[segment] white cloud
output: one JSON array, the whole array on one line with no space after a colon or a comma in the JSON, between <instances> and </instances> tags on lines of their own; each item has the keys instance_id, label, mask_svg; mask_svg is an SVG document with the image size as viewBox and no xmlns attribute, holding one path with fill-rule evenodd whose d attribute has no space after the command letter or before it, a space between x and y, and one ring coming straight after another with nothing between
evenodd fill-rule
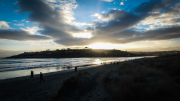
<instances>
[{"instance_id":1,"label":"white cloud","mask_svg":"<svg viewBox=\"0 0 180 101\"><path fill-rule=\"evenodd\" d=\"M82 38L91 38L93 36L91 34L86 32L87 33L73 33L73 37Z\"/></svg>"},{"instance_id":2,"label":"white cloud","mask_svg":"<svg viewBox=\"0 0 180 101\"><path fill-rule=\"evenodd\" d=\"M64 24L65 23L71 24L72 22L72 20L76 19L73 17L74 13L73 10L77 8L78 4L77 4L76 0L46 0L46 2L52 9L56 9L56 11L58 11L60 13L64 20L62 20L62 17L61 20L58 21L63 21Z\"/></svg>"},{"instance_id":3,"label":"white cloud","mask_svg":"<svg viewBox=\"0 0 180 101\"><path fill-rule=\"evenodd\" d=\"M33 27L29 28L31 27L24 28L20 28L20 29L29 33L30 34L34 34L38 32L36 31L42 30L42 28L36 27L35 26Z\"/></svg>"},{"instance_id":4,"label":"white cloud","mask_svg":"<svg viewBox=\"0 0 180 101\"><path fill-rule=\"evenodd\" d=\"M42 44L35 42L28 41L30 42L26 42L25 44L33 46L37 46L38 44L38 46Z\"/></svg>"},{"instance_id":5,"label":"white cloud","mask_svg":"<svg viewBox=\"0 0 180 101\"><path fill-rule=\"evenodd\" d=\"M62 17L62 18L59 19L59 21L61 21L63 23L70 24L68 25L73 25L78 27L85 26L90 26L94 25L91 23L83 23L72 21L75 19L73 15L74 15L74 14L73 10L77 8L78 4L77 4L76 0L46 0L46 2L52 9L56 9Z\"/></svg>"},{"instance_id":6,"label":"white cloud","mask_svg":"<svg viewBox=\"0 0 180 101\"><path fill-rule=\"evenodd\" d=\"M120 5L124 5L124 2L121 2Z\"/></svg>"},{"instance_id":7,"label":"white cloud","mask_svg":"<svg viewBox=\"0 0 180 101\"><path fill-rule=\"evenodd\" d=\"M109 2L113 2L115 0L100 0L102 1Z\"/></svg>"},{"instance_id":8,"label":"white cloud","mask_svg":"<svg viewBox=\"0 0 180 101\"><path fill-rule=\"evenodd\" d=\"M56 2L56 0L45 0L48 2Z\"/></svg>"},{"instance_id":9,"label":"white cloud","mask_svg":"<svg viewBox=\"0 0 180 101\"><path fill-rule=\"evenodd\" d=\"M20 21L25 21L25 19L24 19Z\"/></svg>"},{"instance_id":10,"label":"white cloud","mask_svg":"<svg viewBox=\"0 0 180 101\"><path fill-rule=\"evenodd\" d=\"M95 24L91 23L82 23L76 22L72 22L71 25L78 26L78 27L85 26L86 25L87 26L91 26Z\"/></svg>"},{"instance_id":11,"label":"white cloud","mask_svg":"<svg viewBox=\"0 0 180 101\"><path fill-rule=\"evenodd\" d=\"M113 19L113 15L109 15L109 17L105 17L107 18L103 17L103 15L98 14L100 13L96 13L92 15L90 15L96 17L101 21L108 21L112 19ZM103 14L105 14L104 12Z\"/></svg>"},{"instance_id":12,"label":"white cloud","mask_svg":"<svg viewBox=\"0 0 180 101\"><path fill-rule=\"evenodd\" d=\"M116 13L112 12L110 13L104 13L100 15L99 13L96 13L90 16L98 17L97 18L101 21L109 21L114 19L120 17L124 16L124 13ZM121 11L121 9L114 8L110 8L113 10L118 11L116 10Z\"/></svg>"},{"instance_id":13,"label":"white cloud","mask_svg":"<svg viewBox=\"0 0 180 101\"><path fill-rule=\"evenodd\" d=\"M90 16L94 16L97 17L101 15L98 13L96 13Z\"/></svg>"},{"instance_id":14,"label":"white cloud","mask_svg":"<svg viewBox=\"0 0 180 101\"><path fill-rule=\"evenodd\" d=\"M104 11L100 12L103 13L107 13Z\"/></svg>"},{"instance_id":15,"label":"white cloud","mask_svg":"<svg viewBox=\"0 0 180 101\"><path fill-rule=\"evenodd\" d=\"M16 26L24 26L24 23L20 24L13 24Z\"/></svg>"},{"instance_id":16,"label":"white cloud","mask_svg":"<svg viewBox=\"0 0 180 101\"><path fill-rule=\"evenodd\" d=\"M0 29L11 29L8 24L8 23L4 21L0 21Z\"/></svg>"}]
</instances>

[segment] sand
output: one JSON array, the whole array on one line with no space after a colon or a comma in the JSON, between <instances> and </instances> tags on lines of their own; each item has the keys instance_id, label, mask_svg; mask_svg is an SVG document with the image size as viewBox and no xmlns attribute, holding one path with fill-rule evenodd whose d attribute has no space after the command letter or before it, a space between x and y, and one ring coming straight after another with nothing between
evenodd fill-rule
<instances>
[{"instance_id":1,"label":"sand","mask_svg":"<svg viewBox=\"0 0 180 101\"><path fill-rule=\"evenodd\" d=\"M2 80L0 80L0 100L3 101L11 101L9 100L18 101L33 101L40 100L38 101L45 100L51 100L56 96L58 91L62 85L64 79L65 79L75 74L74 70L65 70L67 71L62 71L51 73L49 73L43 74L45 82L41 81L41 83L39 83L40 77L39 79L39 75L35 75L34 78L30 78L30 76L21 77L8 79ZM97 72L102 71L106 71L117 67L119 65L114 65L108 64L106 65L95 66L84 68L78 68L78 72L86 71L93 75Z\"/></svg>"}]
</instances>

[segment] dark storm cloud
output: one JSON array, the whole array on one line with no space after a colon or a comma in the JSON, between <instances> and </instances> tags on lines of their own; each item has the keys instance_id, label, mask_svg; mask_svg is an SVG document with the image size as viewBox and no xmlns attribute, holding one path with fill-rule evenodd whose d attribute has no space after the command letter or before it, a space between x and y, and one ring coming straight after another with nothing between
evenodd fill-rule
<instances>
[{"instance_id":1,"label":"dark storm cloud","mask_svg":"<svg viewBox=\"0 0 180 101\"><path fill-rule=\"evenodd\" d=\"M64 38L71 37L69 34L62 30L51 27L44 26L44 30L40 31L39 32L44 35L49 35L53 37L54 38Z\"/></svg>"},{"instance_id":2,"label":"dark storm cloud","mask_svg":"<svg viewBox=\"0 0 180 101\"><path fill-rule=\"evenodd\" d=\"M135 14L131 12L127 12L122 10L121 11L117 10L114 10L110 12L105 15L102 16L102 20L103 18L107 18L109 17L114 18L108 22L106 26L100 26L96 27L96 33L99 34L104 34L102 35L108 34L112 34L116 33L121 32L132 26L136 24L140 21L147 17L148 16L147 14L139 15Z\"/></svg>"},{"instance_id":3,"label":"dark storm cloud","mask_svg":"<svg viewBox=\"0 0 180 101\"><path fill-rule=\"evenodd\" d=\"M0 39L7 39L12 40L23 41L27 41L31 40L35 41L46 40L50 40L50 37L43 36L37 35L33 35L26 33L28 32L22 31L15 31L1 30L0 33Z\"/></svg>"},{"instance_id":4,"label":"dark storm cloud","mask_svg":"<svg viewBox=\"0 0 180 101\"><path fill-rule=\"evenodd\" d=\"M67 37L72 37L68 31L76 31L77 29L75 27L64 23L65 20L63 16L60 11L59 11L55 8L53 9L46 3L42 0L19 0L17 4L20 8L20 11L18 11L22 13L26 12L30 12L30 13L29 17L30 21L35 22L40 24L39 28L40 27L44 29L41 33L42 34L54 37L55 39L59 38L61 39Z\"/></svg>"},{"instance_id":5,"label":"dark storm cloud","mask_svg":"<svg viewBox=\"0 0 180 101\"><path fill-rule=\"evenodd\" d=\"M59 39L63 38L72 37L67 31L74 31L78 30L74 27L63 23L64 20L62 16L61 17L61 12L57 12L56 8L54 9L53 9L46 3L42 0L18 0L18 2L16 2L16 6L17 4L20 8L18 11L18 13L22 14L23 13L29 13L29 20L32 22L38 23L40 28L45 29L40 31L39 30L40 34L50 36L55 39ZM6 30L8 31L0 31L1 36L0 38L3 39L17 40L21 41L26 40L40 40L49 39L49 37L42 36L36 35L30 35L26 32L21 30L10 31ZM40 39L41 38L43 39Z\"/></svg>"},{"instance_id":6,"label":"dark storm cloud","mask_svg":"<svg viewBox=\"0 0 180 101\"><path fill-rule=\"evenodd\" d=\"M57 18L58 14L57 12L52 10L48 5L47 7L47 4L41 0L20 0L15 4L18 5L20 8L19 13L23 13L30 12L30 13L29 17L30 21L38 23L43 23L44 25L48 24L47 25L51 26L50 23L55 23L58 21L54 20ZM49 37L37 35L31 35L26 32L27 31L17 30L10 31L8 30L4 30L0 31L0 39L5 39L21 41L34 40L32 41L45 40L51 39ZM44 27L43 25L42 28Z\"/></svg>"},{"instance_id":7,"label":"dark storm cloud","mask_svg":"<svg viewBox=\"0 0 180 101\"><path fill-rule=\"evenodd\" d=\"M130 30L132 31L130 32L132 35L124 39L120 39L116 42L119 43L117 42L122 43L126 43L140 41L147 41L145 40L151 41L160 40L164 40L175 39L180 38L180 32L179 34L180 30L180 26L176 26L172 27L160 29L155 30L147 31L143 33L135 31ZM126 31L124 32L120 33L122 34L128 32Z\"/></svg>"},{"instance_id":8,"label":"dark storm cloud","mask_svg":"<svg viewBox=\"0 0 180 101\"><path fill-rule=\"evenodd\" d=\"M49 25L50 21L51 23L55 23L58 16L58 13L51 8L44 2L41 0L20 0L15 4L18 5L20 8L19 12L22 13L30 12L29 19L34 22L42 23L46 24L47 22Z\"/></svg>"}]
</instances>

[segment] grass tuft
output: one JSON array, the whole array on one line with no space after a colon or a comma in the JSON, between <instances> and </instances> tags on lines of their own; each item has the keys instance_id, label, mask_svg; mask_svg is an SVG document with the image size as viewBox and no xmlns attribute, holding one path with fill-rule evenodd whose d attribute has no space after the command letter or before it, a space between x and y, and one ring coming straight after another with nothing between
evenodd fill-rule
<instances>
[{"instance_id":1,"label":"grass tuft","mask_svg":"<svg viewBox=\"0 0 180 101\"><path fill-rule=\"evenodd\" d=\"M78 72L78 73L64 80L62 85L57 94L57 98L58 97L70 96L72 94L76 94L73 96L77 95L75 96L79 96L86 92L92 88L91 84L93 85L94 82L93 81L89 73L87 72Z\"/></svg>"}]
</instances>

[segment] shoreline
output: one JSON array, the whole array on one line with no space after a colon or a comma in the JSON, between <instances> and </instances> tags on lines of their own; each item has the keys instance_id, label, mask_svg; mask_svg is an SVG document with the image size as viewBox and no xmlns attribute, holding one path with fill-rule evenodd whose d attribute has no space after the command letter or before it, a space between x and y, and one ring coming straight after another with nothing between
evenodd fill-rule
<instances>
[{"instance_id":1,"label":"shoreline","mask_svg":"<svg viewBox=\"0 0 180 101\"><path fill-rule=\"evenodd\" d=\"M0 84L5 83L16 81L28 79L32 79L30 77L30 69L29 71L29 75L27 76L23 76L11 78L4 79L0 79ZM87 65L89 66L85 65L77 66L78 67L78 71L82 71L87 69L87 70L95 68L101 68L106 65L102 64L90 64L92 65ZM59 71L52 72L44 73L43 74L44 77L54 75L62 74L70 72L74 72L74 68L75 67L77 67L75 66L70 67L73 68L73 69L71 69ZM33 80L35 78L39 78L39 75L41 74L35 74ZM127 61L120 61L122 62L118 62L120 63L129 62ZM113 64L107 63L106 66L112 65ZM69 67L64 67L67 68Z\"/></svg>"},{"instance_id":2,"label":"shoreline","mask_svg":"<svg viewBox=\"0 0 180 101\"><path fill-rule=\"evenodd\" d=\"M32 57L24 58L11 58L7 57L1 58L0 59L59 59L63 58L61 59L68 58L110 58L110 57L114 58L118 58L119 57L119 58L128 57L152 57L154 56L149 56L143 55L145 56L120 56L122 57L119 56L113 56L115 57L111 56L108 56L104 57L106 56L102 57L58 57L60 58L56 57L52 58L54 57L45 57L47 58L43 57L42 58L40 57L34 57L30 58Z\"/></svg>"},{"instance_id":3,"label":"shoreline","mask_svg":"<svg viewBox=\"0 0 180 101\"><path fill-rule=\"evenodd\" d=\"M97 65L98 67L98 65L102 65L103 61L100 62L102 63L96 64L97 63L92 64L94 63L90 64L84 64L71 66L67 66L53 67L46 67L38 68L40 67L34 68L35 67L29 68L27 68L23 69L25 68L14 70L15 69L11 70L7 70L3 72L0 72L0 81L7 79L20 77L25 76L25 77L30 75L30 70L36 71L34 73L34 75L40 74L38 73L42 72L43 74L46 73L56 72L63 71L67 71L71 69L74 69L74 67L82 68L93 67ZM131 60L137 60L132 58L136 58L134 57L128 57L130 58L123 57L125 58L126 58L126 59L122 61L121 59L116 61L115 60L113 61L104 61L104 63L109 64L112 62L123 62ZM147 58L150 56L145 56L147 57L136 57L138 59Z\"/></svg>"},{"instance_id":4,"label":"shoreline","mask_svg":"<svg viewBox=\"0 0 180 101\"><path fill-rule=\"evenodd\" d=\"M114 64L109 63L99 65L84 67L86 68L78 68L76 73L73 69L62 71L47 73L43 73L45 82L40 83L40 79L39 74L33 76L35 77L30 79L30 75L28 76L14 78L2 80L0 80L0 100L5 101L13 100L28 101L37 101L35 100L44 101L86 101L87 99L90 101L104 101L105 98L108 101L119 101L115 99L122 99L122 101L126 100L137 99L145 99L149 98L150 100L154 100L158 97L160 97L156 100L162 99L159 101L171 101L173 98L173 101L179 101L180 97L178 96L180 92L179 88L180 82L178 82L179 78L177 78L179 74L173 69L169 70L168 67L172 67L176 66L176 69L180 68L178 64L174 65L169 65L179 61L179 57L174 55L170 57L160 57L145 59L145 58L126 61L122 61L118 63ZM176 75L171 75L171 73L176 73ZM172 60L176 59L177 61Z\"/></svg>"},{"instance_id":5,"label":"shoreline","mask_svg":"<svg viewBox=\"0 0 180 101\"><path fill-rule=\"evenodd\" d=\"M91 66L84 68L78 68L78 72L74 72L74 69L69 70L65 71L54 72L48 73L43 74L45 82L41 81L43 82L39 83L40 80L39 75L34 75L34 78L30 78L30 75L28 76L13 78L2 80L0 80L0 100L5 101L9 101L9 96L14 100L36 100L40 99L42 100L51 101L52 99L52 98L56 96L58 91L62 85L64 80L65 80L73 75L77 74L81 72L87 72L91 74L91 75L95 75L97 72L102 71L107 71L107 69L110 70L119 66L121 65L105 64L107 65ZM120 62L120 64L123 63L125 62Z\"/></svg>"}]
</instances>

